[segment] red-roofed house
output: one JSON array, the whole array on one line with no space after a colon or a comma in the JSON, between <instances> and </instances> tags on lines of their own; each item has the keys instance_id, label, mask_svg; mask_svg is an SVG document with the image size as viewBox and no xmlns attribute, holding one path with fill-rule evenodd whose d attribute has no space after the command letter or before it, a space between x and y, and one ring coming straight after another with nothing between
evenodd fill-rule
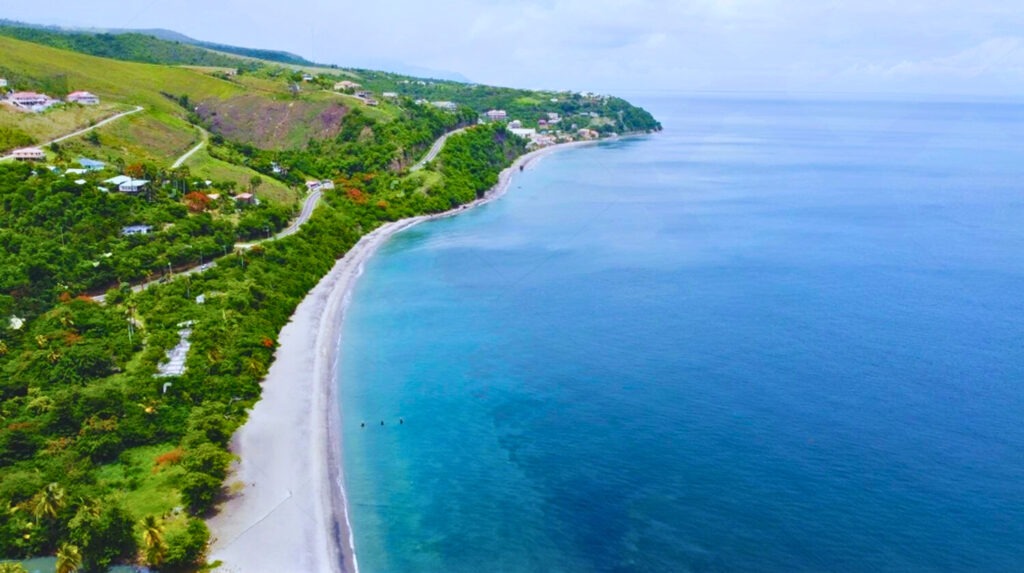
<instances>
[{"instance_id":1,"label":"red-roofed house","mask_svg":"<svg viewBox=\"0 0 1024 573\"><path fill-rule=\"evenodd\" d=\"M77 103L84 105L96 105L100 103L99 97L87 91L74 91L66 97L66 102Z\"/></svg>"}]
</instances>

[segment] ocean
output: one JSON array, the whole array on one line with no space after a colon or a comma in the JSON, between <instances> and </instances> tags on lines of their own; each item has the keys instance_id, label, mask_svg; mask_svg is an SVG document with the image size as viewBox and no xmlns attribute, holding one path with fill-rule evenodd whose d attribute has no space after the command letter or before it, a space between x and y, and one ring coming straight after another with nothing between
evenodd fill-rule
<instances>
[{"instance_id":1,"label":"ocean","mask_svg":"<svg viewBox=\"0 0 1024 573\"><path fill-rule=\"evenodd\" d=\"M1024 138L1024 106L1004 103L906 103L767 99L638 97L666 125L663 133L558 152L516 176L504 199L455 217L422 224L391 239L365 267L342 327L340 376L344 476L361 572L1018 571L1024 566Z\"/></svg>"}]
</instances>

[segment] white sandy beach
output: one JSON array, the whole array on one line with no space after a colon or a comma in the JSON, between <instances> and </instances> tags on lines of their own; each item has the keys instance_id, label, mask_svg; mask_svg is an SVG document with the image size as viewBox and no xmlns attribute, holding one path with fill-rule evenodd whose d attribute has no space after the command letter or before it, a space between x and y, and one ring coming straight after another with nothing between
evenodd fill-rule
<instances>
[{"instance_id":1,"label":"white sandy beach","mask_svg":"<svg viewBox=\"0 0 1024 573\"><path fill-rule=\"evenodd\" d=\"M213 539L209 560L223 562L218 571L248 573L294 571L315 572L358 572L344 497L341 462L340 421L336 390L336 356L342 319L354 285L369 257L393 235L426 220L450 216L496 199L507 191L513 174L553 151L594 142L581 142L545 148L524 155L500 174L498 184L482 199L443 214L410 218L384 225L361 239L303 300L279 335L280 346L263 385L262 397L251 412L248 421L233 437L232 449L240 458L227 483L244 482L243 490L221 505L219 513L208 521Z\"/></svg>"}]
</instances>

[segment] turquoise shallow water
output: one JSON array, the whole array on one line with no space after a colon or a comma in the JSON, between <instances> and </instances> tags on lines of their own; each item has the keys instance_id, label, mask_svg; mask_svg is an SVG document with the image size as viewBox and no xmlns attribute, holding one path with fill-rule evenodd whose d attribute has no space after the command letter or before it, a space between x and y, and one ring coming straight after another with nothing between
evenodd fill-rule
<instances>
[{"instance_id":1,"label":"turquoise shallow water","mask_svg":"<svg viewBox=\"0 0 1024 573\"><path fill-rule=\"evenodd\" d=\"M663 98L644 101L667 126L664 134L560 152L515 178L511 192L500 201L451 219L424 224L393 238L366 267L343 328L341 379L345 478L362 572L507 571L1016 571L1024 561L1024 426L1024 106L988 104L913 104Z\"/></svg>"}]
</instances>

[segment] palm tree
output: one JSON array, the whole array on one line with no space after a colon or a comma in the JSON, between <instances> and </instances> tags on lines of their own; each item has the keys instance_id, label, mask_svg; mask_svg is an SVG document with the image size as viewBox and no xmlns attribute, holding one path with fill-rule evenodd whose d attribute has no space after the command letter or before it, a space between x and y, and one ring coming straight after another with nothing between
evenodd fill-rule
<instances>
[{"instance_id":1,"label":"palm tree","mask_svg":"<svg viewBox=\"0 0 1024 573\"><path fill-rule=\"evenodd\" d=\"M56 573L74 573L79 570L82 564L82 558L80 550L76 545L64 544L58 549L56 567Z\"/></svg>"},{"instance_id":2,"label":"palm tree","mask_svg":"<svg viewBox=\"0 0 1024 573\"><path fill-rule=\"evenodd\" d=\"M145 547L146 560L150 565L157 566L162 563L166 552L166 547L163 537L163 527L161 522L153 515L147 515L141 522L143 533L143 539Z\"/></svg>"},{"instance_id":3,"label":"palm tree","mask_svg":"<svg viewBox=\"0 0 1024 573\"><path fill-rule=\"evenodd\" d=\"M33 497L32 504L32 511L37 521L43 519L44 517L55 518L58 512L64 505L64 490L58 483L51 483Z\"/></svg>"},{"instance_id":4,"label":"palm tree","mask_svg":"<svg viewBox=\"0 0 1024 573\"><path fill-rule=\"evenodd\" d=\"M5 562L0 564L0 573L28 573L27 569L24 566L17 562Z\"/></svg>"}]
</instances>

